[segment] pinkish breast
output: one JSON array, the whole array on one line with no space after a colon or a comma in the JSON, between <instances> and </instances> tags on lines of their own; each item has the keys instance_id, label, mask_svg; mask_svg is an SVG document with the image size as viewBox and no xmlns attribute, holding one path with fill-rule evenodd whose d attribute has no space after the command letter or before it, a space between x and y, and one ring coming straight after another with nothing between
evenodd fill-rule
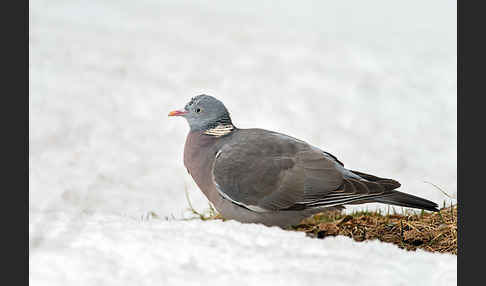
<instances>
[{"instance_id":1,"label":"pinkish breast","mask_svg":"<svg viewBox=\"0 0 486 286\"><path fill-rule=\"evenodd\" d=\"M215 137L204 135L200 132L192 132L187 135L184 150L184 164L187 169L198 186L210 201L217 199L217 191L215 190L215 186L212 180L212 167L215 157L217 139Z\"/></svg>"}]
</instances>

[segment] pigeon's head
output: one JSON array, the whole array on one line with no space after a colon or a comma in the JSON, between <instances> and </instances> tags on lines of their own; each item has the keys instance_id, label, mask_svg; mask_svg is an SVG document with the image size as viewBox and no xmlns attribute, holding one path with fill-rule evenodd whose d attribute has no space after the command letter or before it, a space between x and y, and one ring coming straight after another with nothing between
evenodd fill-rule
<instances>
[{"instance_id":1,"label":"pigeon's head","mask_svg":"<svg viewBox=\"0 0 486 286\"><path fill-rule=\"evenodd\" d=\"M192 98L186 105L183 110L170 111L169 116L182 116L188 121L191 131L209 130L218 126L232 126L230 115L223 103L217 99L211 96L202 94Z\"/></svg>"}]
</instances>

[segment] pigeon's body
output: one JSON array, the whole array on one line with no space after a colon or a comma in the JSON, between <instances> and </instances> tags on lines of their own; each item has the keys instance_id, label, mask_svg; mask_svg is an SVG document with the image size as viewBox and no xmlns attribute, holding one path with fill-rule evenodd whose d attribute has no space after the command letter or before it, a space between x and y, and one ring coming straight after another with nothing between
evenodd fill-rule
<instances>
[{"instance_id":1,"label":"pigeon's body","mask_svg":"<svg viewBox=\"0 0 486 286\"><path fill-rule=\"evenodd\" d=\"M261 129L236 129L229 134L219 137L207 135L200 131L188 133L184 150L184 164L200 189L223 217L227 219L233 219L241 222L258 223L283 226L296 224L304 218L319 211L288 210L284 212L280 211L278 207L272 207L268 204L269 209L265 209L265 190L254 190L260 186L268 187L266 191L270 193L277 188L279 179L284 175L286 169L295 163L287 156L295 156L297 149L306 143L297 140L295 145L279 139L285 138L285 135ZM269 150L258 149L246 150L245 145L250 144L256 146L263 143L275 143ZM291 200L278 202L283 206L292 205ZM264 167L266 173L258 174L258 165ZM241 184L248 184L254 187L246 190ZM241 164L248 159L251 164ZM226 172L236 176L224 176Z\"/></svg>"},{"instance_id":2,"label":"pigeon's body","mask_svg":"<svg viewBox=\"0 0 486 286\"><path fill-rule=\"evenodd\" d=\"M400 184L394 180L381 178L347 169L336 157L305 142L283 134L261 129L239 129L233 126L225 108L224 110L224 122L218 121L221 116L215 116L216 119L207 119L205 124L192 125L184 148L184 164L198 186L224 218L237 220L243 222L262 223L266 225L288 226L299 223L303 218L325 210L342 208L346 204L377 202L432 210L436 210L437 204L424 199L396 191ZM181 114L188 114L192 109L197 110L206 104L216 99L206 96L202 102L200 98L192 101ZM190 122L198 119L198 115L192 115L195 119L189 117Z\"/></svg>"}]
</instances>

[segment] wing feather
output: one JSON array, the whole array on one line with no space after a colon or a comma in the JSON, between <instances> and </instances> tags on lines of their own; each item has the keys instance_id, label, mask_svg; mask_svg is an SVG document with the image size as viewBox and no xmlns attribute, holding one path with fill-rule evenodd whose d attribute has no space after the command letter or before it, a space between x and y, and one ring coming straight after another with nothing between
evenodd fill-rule
<instances>
[{"instance_id":1,"label":"wing feather","mask_svg":"<svg viewBox=\"0 0 486 286\"><path fill-rule=\"evenodd\" d=\"M378 182L369 181L347 170L335 157L304 142L282 134L263 130L249 129L240 131L242 138L236 138L231 142L223 146L217 153L213 167L213 179L223 197L251 210L266 211L297 210L320 207L329 207L366 199L382 196L387 190Z\"/></svg>"}]
</instances>

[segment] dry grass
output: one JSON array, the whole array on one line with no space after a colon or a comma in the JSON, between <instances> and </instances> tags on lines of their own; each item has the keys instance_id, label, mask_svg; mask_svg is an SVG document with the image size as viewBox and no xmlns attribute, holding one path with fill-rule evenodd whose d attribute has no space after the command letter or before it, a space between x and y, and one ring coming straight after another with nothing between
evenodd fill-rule
<instances>
[{"instance_id":1,"label":"dry grass","mask_svg":"<svg viewBox=\"0 0 486 286\"><path fill-rule=\"evenodd\" d=\"M304 231L309 237L322 238L330 236L344 235L352 238L356 241L374 240L377 239L384 242L392 243L403 249L410 250L423 249L427 251L436 252L449 253L457 255L457 204L447 207L442 208L438 213L421 212L420 214L412 213L401 215L395 213L383 215L378 212L358 212L348 215L339 212L325 213L321 213L302 221L302 223L292 228L297 231Z\"/></svg>"},{"instance_id":2,"label":"dry grass","mask_svg":"<svg viewBox=\"0 0 486 286\"><path fill-rule=\"evenodd\" d=\"M216 209L209 202L209 209L204 212L200 212L194 209L190 200L187 188L185 188L185 194L187 202L189 206L187 210L191 212L191 213L197 217L194 218L200 219L204 221L208 220L219 219L223 220L222 216L218 213Z\"/></svg>"}]
</instances>

